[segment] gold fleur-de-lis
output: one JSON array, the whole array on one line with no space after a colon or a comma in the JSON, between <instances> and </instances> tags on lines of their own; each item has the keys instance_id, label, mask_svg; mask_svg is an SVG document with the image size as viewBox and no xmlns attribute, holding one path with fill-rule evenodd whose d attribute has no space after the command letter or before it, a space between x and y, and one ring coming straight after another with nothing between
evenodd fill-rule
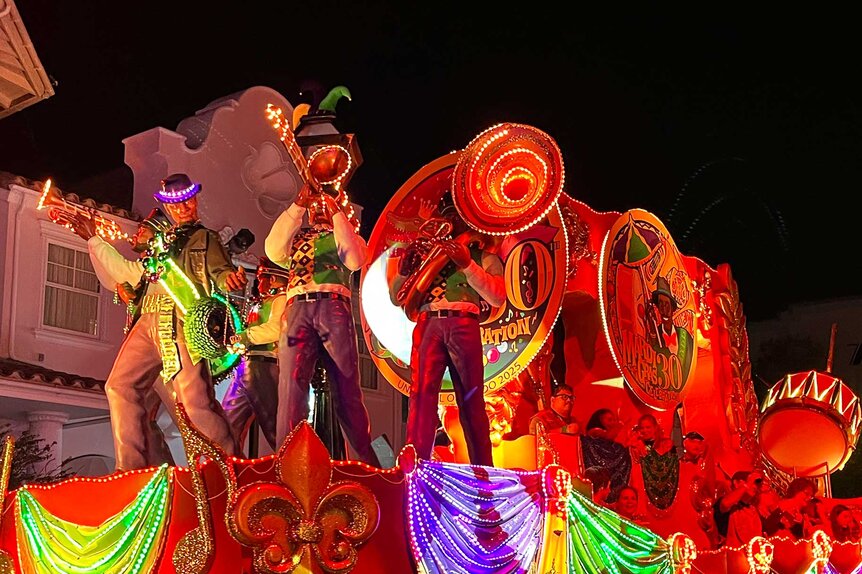
<instances>
[{"instance_id":1,"label":"gold fleur-de-lis","mask_svg":"<svg viewBox=\"0 0 862 574\"><path fill-rule=\"evenodd\" d=\"M261 574L298 572L320 574L346 574L352 570L358 560L358 547L369 539L377 529L380 511L378 501L369 488L352 481L332 481L332 467L328 452L309 424L303 421L294 430L279 450L276 465L277 482L258 482L247 485L237 491L228 507L229 529L235 540L253 549L255 571Z\"/></svg>"}]
</instances>

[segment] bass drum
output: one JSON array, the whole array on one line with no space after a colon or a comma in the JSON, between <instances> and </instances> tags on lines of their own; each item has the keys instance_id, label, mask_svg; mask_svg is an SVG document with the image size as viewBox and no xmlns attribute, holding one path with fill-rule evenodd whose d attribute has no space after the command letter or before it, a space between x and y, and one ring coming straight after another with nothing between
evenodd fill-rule
<instances>
[{"instance_id":1,"label":"bass drum","mask_svg":"<svg viewBox=\"0 0 862 574\"><path fill-rule=\"evenodd\" d=\"M788 375L771 388L762 406L758 430L758 439L763 455L779 469L796 476L811 477L823 476L842 469L854 451L858 440L862 415L858 398L848 386L830 374L816 371L808 371Z\"/></svg>"},{"instance_id":2,"label":"bass drum","mask_svg":"<svg viewBox=\"0 0 862 574\"><path fill-rule=\"evenodd\" d=\"M198 299L187 311L184 317L183 330L186 342L191 352L209 361L213 377L218 379L227 375L239 359L239 355L229 351L227 344L232 336L242 331L243 327L239 313L225 297L215 293L215 296Z\"/></svg>"}]
</instances>

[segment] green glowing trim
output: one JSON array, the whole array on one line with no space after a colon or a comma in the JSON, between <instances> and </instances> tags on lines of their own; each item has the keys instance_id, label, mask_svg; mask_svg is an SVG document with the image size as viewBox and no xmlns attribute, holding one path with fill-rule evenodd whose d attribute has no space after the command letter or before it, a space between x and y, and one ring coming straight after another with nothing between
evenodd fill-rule
<instances>
[{"instance_id":1,"label":"green glowing trim","mask_svg":"<svg viewBox=\"0 0 862 574\"><path fill-rule=\"evenodd\" d=\"M611 510L599 506L574 490L567 502L567 516L569 539L569 559L568 574L591 574L597 572L605 572L611 574L673 574L668 543L651 531L623 518Z\"/></svg>"},{"instance_id":2,"label":"green glowing trim","mask_svg":"<svg viewBox=\"0 0 862 574\"><path fill-rule=\"evenodd\" d=\"M140 574L151 572L159 560L167 528L171 502L172 480L166 464L159 468L133 501L122 510L98 526L79 525L56 517L43 507L25 487L19 490L17 500L16 525L22 571L37 574L82 574L86 573L109 574Z\"/></svg>"},{"instance_id":3,"label":"green glowing trim","mask_svg":"<svg viewBox=\"0 0 862 574\"><path fill-rule=\"evenodd\" d=\"M211 369L213 376L217 377L229 371L236 366L241 356L241 354L228 351L225 355L217 359L210 361ZM225 304L230 313L235 333L240 333L243 329L243 323L240 315L228 298L217 292L213 292L213 298Z\"/></svg>"},{"instance_id":4,"label":"green glowing trim","mask_svg":"<svg viewBox=\"0 0 862 574\"><path fill-rule=\"evenodd\" d=\"M178 291L172 290L164 278L164 273L159 277L159 282L180 309L184 315L193 302L200 299L200 294L195 285L172 259L164 260L166 272L181 279L184 284L179 286L182 290L182 294Z\"/></svg>"},{"instance_id":5,"label":"green glowing trim","mask_svg":"<svg viewBox=\"0 0 862 574\"><path fill-rule=\"evenodd\" d=\"M195 283L187 276L179 265L171 258L166 256L170 245L166 243L162 234L158 234L152 244L151 249L152 255L144 258L145 268L148 274L158 277L158 282L172 299L182 315L187 316L195 304L203 298ZM222 376L236 366L241 355L227 350L224 354L214 359L208 359L213 377ZM240 333L243 329L243 324L241 316L226 296L216 291L215 287L211 285L212 299L220 302L229 309L235 333ZM187 342L194 353L206 354L196 342L195 338L190 336L187 331ZM201 337L206 337L206 334L197 334ZM207 344L202 346L207 349Z\"/></svg>"}]
</instances>

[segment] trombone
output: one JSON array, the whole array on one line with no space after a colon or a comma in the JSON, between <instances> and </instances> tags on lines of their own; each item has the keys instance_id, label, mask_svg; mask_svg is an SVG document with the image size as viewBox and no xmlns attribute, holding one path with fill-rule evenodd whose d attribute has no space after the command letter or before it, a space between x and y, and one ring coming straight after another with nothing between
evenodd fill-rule
<instances>
[{"instance_id":1,"label":"trombone","mask_svg":"<svg viewBox=\"0 0 862 574\"><path fill-rule=\"evenodd\" d=\"M74 225L71 218L76 215L93 220L97 234L108 241L122 240L130 243L134 243L129 235L123 231L117 223L103 216L98 210L71 202L67 201L59 191L52 184L51 179L47 179L44 185L42 194L37 205L37 210L48 208L48 217L53 222L74 231Z\"/></svg>"}]
</instances>

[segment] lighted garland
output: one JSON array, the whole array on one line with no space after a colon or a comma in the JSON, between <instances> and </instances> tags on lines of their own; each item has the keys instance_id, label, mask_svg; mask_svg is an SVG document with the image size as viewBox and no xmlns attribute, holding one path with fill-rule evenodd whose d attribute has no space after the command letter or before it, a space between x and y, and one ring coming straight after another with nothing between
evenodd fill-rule
<instances>
[{"instance_id":1,"label":"lighted garland","mask_svg":"<svg viewBox=\"0 0 862 574\"><path fill-rule=\"evenodd\" d=\"M155 471L153 476L130 504L98 526L79 525L56 517L41 505L25 486L18 491L16 507L16 525L19 555L22 571L37 574L79 574L90 573L105 574L114 573L143 574L152 572L159 560L170 514L171 488L172 481L167 464Z\"/></svg>"},{"instance_id":2,"label":"lighted garland","mask_svg":"<svg viewBox=\"0 0 862 574\"><path fill-rule=\"evenodd\" d=\"M214 293L213 297L199 299L189 308L184 317L183 328L187 344L201 356L212 361L219 359L228 352L225 342L242 326L239 320L237 329L237 321L231 312L231 306L227 303L225 298ZM221 330L221 341L217 341L215 336L210 335L217 332Z\"/></svg>"},{"instance_id":3,"label":"lighted garland","mask_svg":"<svg viewBox=\"0 0 862 574\"><path fill-rule=\"evenodd\" d=\"M483 466L479 473L473 466L425 461L419 461L415 470L407 476L408 492L408 523L413 556L423 572L430 574L467 574L475 572L505 572L515 574L530 572L541 542L543 515L541 496L543 474L539 471L522 472Z\"/></svg>"},{"instance_id":4,"label":"lighted garland","mask_svg":"<svg viewBox=\"0 0 862 574\"><path fill-rule=\"evenodd\" d=\"M611 510L599 506L573 489L570 495L567 508L569 544L569 563L568 574L592 574L605 571L610 574L670 574L675 572L669 544L656 534L620 516Z\"/></svg>"},{"instance_id":5,"label":"lighted garland","mask_svg":"<svg viewBox=\"0 0 862 574\"><path fill-rule=\"evenodd\" d=\"M232 351L230 346L228 345L222 350L222 354L216 358L210 360L210 364L213 377L223 377L233 369L238 363L242 353ZM219 293L214 292L213 299L221 302L230 313L233 333L239 333L244 329L244 325L241 316L229 299ZM225 339L229 341L229 333Z\"/></svg>"}]
</instances>

